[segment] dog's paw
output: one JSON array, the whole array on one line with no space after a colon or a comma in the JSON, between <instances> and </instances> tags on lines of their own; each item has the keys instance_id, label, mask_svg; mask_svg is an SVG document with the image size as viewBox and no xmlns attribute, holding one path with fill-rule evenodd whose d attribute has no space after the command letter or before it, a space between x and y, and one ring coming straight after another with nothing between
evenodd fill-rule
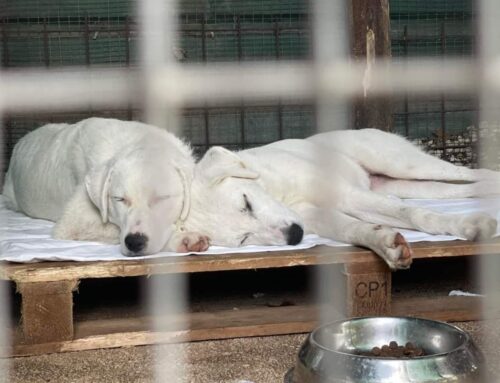
<instances>
[{"instance_id":1,"label":"dog's paw","mask_svg":"<svg viewBox=\"0 0 500 383\"><path fill-rule=\"evenodd\" d=\"M475 241L486 240L492 238L496 232L497 226L497 221L493 218L485 214L479 213L468 215L459 220L458 225L459 225L458 236L462 237L468 240Z\"/></svg>"},{"instance_id":2,"label":"dog's paw","mask_svg":"<svg viewBox=\"0 0 500 383\"><path fill-rule=\"evenodd\" d=\"M412 258L413 254L410 246L405 239L399 232L394 232L390 236L386 236L383 250L381 255L386 262L392 270L408 269L412 263Z\"/></svg>"},{"instance_id":3,"label":"dog's paw","mask_svg":"<svg viewBox=\"0 0 500 383\"><path fill-rule=\"evenodd\" d=\"M205 251L209 248L210 244L210 238L206 236L202 235L198 233L185 233L182 237L178 246L177 247L176 251L181 253L190 252L201 252Z\"/></svg>"}]
</instances>

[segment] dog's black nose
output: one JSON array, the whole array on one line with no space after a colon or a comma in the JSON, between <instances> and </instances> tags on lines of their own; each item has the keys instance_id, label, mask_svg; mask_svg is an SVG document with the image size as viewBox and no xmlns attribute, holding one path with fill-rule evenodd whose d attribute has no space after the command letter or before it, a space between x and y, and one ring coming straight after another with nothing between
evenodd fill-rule
<instances>
[{"instance_id":1,"label":"dog's black nose","mask_svg":"<svg viewBox=\"0 0 500 383\"><path fill-rule=\"evenodd\" d=\"M135 233L133 234L129 234L126 236L124 241L127 248L131 251L135 253L137 253L144 249L148 240L148 237L143 234L139 233Z\"/></svg>"},{"instance_id":2,"label":"dog's black nose","mask_svg":"<svg viewBox=\"0 0 500 383\"><path fill-rule=\"evenodd\" d=\"M286 234L287 240L287 244L290 245L295 245L301 242L304 232L301 226L295 223L293 223L288 229Z\"/></svg>"}]
</instances>

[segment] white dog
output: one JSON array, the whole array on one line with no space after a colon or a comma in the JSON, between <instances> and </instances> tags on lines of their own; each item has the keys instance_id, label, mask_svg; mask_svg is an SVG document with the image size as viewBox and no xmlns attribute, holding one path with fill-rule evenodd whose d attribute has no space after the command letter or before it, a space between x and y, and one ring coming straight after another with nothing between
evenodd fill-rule
<instances>
[{"instance_id":1,"label":"white dog","mask_svg":"<svg viewBox=\"0 0 500 383\"><path fill-rule=\"evenodd\" d=\"M394 269L407 268L411 263L411 250L403 236L392 227L415 229L434 234L449 234L471 240L490 238L496 230L497 221L484 214L460 215L446 215L407 205L401 199L386 196L425 198L457 198L499 194L500 173L487 170L473 170L451 164L426 154L400 136L372 129L341 131L319 134L304 140L284 140L261 147L234 153L220 147L212 147L196 166L191 192L191 209L183 224L184 230L200 232L210 237L213 244L231 246L254 244L265 245L296 244L302 240L303 231L349 243L368 247L378 254Z\"/></svg>"},{"instance_id":2,"label":"white dog","mask_svg":"<svg viewBox=\"0 0 500 383\"><path fill-rule=\"evenodd\" d=\"M165 249L182 251L191 250L205 250L208 246L208 239L195 233L176 234L176 222L187 214L189 203L189 186L193 175L194 161L190 148L172 134L158 128L140 123L98 118L89 118L73 125L63 124L52 124L46 125L26 135L15 146L4 186L4 193L9 207L33 217L57 221L53 234L58 239L91 240L115 243L119 240L122 253L126 255L152 254Z\"/></svg>"}]
</instances>

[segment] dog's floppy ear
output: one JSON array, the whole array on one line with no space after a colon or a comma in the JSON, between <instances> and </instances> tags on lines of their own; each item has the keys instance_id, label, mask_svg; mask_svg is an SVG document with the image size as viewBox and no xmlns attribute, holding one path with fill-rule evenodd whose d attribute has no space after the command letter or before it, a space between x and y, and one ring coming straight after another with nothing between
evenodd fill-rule
<instances>
[{"instance_id":1,"label":"dog's floppy ear","mask_svg":"<svg viewBox=\"0 0 500 383\"><path fill-rule=\"evenodd\" d=\"M108 164L106 164L91 170L85 177L84 183L88 194L91 200L100 211L103 223L108 223L108 211L109 189L111 175L113 167Z\"/></svg>"},{"instance_id":2,"label":"dog's floppy ear","mask_svg":"<svg viewBox=\"0 0 500 383\"><path fill-rule=\"evenodd\" d=\"M210 148L196 166L196 172L212 185L218 184L228 177L244 178L249 179L255 179L259 177L258 173L248 168L238 155L222 147L215 146Z\"/></svg>"}]
</instances>

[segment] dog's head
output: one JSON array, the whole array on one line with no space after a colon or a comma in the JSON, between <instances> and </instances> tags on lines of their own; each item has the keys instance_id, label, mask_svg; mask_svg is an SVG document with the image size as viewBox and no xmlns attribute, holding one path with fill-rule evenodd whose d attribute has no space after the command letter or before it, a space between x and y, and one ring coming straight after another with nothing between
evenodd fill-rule
<instances>
[{"instance_id":1,"label":"dog's head","mask_svg":"<svg viewBox=\"0 0 500 383\"><path fill-rule=\"evenodd\" d=\"M176 164L164 151L146 150L138 149L112 160L90 172L85 179L85 184L89 197L96 206L100 210L103 222L109 221L120 227L120 241L122 254L129 256L153 254L162 250L175 230L176 222L187 214L189 200L187 196L192 170L188 166Z\"/></svg>"},{"instance_id":2,"label":"dog's head","mask_svg":"<svg viewBox=\"0 0 500 383\"><path fill-rule=\"evenodd\" d=\"M303 234L302 224L297 214L271 196L258 182L259 175L245 164L237 154L220 147L212 147L197 164L191 190L191 210L185 224L187 230L203 233L211 238L211 243L215 245L234 247L246 245L272 245L297 244L302 240Z\"/></svg>"}]
</instances>

